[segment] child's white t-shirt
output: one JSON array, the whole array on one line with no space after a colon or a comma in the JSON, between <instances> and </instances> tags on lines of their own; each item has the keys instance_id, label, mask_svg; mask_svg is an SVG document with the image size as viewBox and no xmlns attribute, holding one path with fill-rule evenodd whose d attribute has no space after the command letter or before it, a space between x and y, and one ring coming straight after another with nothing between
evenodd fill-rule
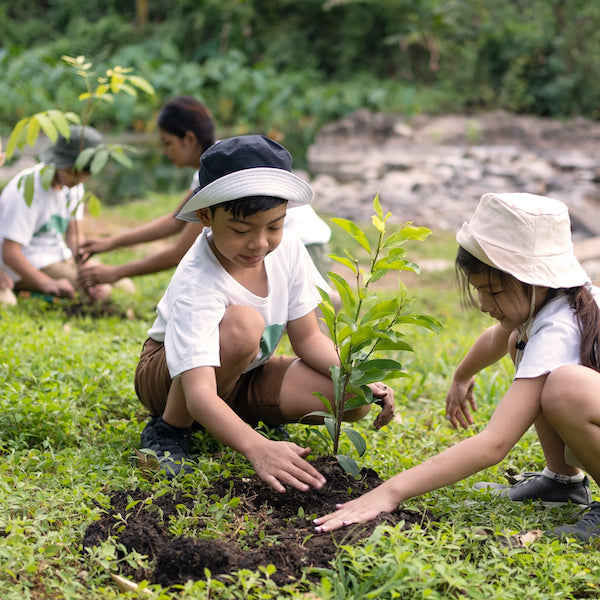
<instances>
[{"instance_id":1,"label":"child's white t-shirt","mask_svg":"<svg viewBox=\"0 0 600 600\"><path fill-rule=\"evenodd\" d=\"M527 329L527 342L521 359L515 374L515 378L533 378L550 372L561 366L569 364L580 364L580 351L581 337L575 311L571 308L568 297L561 291L557 296L548 302L535 317ZM600 306L600 288L591 285L591 291Z\"/></svg>"},{"instance_id":2,"label":"child's white t-shirt","mask_svg":"<svg viewBox=\"0 0 600 600\"><path fill-rule=\"evenodd\" d=\"M268 361L278 345L288 321L303 317L316 308L320 299L315 286L315 273L309 255L301 241L290 232L284 231L280 245L272 252L266 256L264 262L268 279L268 297L256 296L234 279L222 266L210 248L207 236L212 234L210 228L205 228L179 264L165 293L157 306L157 317L147 334L156 341L164 342L167 364L171 377L175 378L185 371L202 366L219 366L219 325L228 306L243 305L253 308L263 316L266 326L261 342L259 354L245 371L249 371Z\"/></svg>"},{"instance_id":3,"label":"child's white t-shirt","mask_svg":"<svg viewBox=\"0 0 600 600\"><path fill-rule=\"evenodd\" d=\"M83 205L84 187L82 183L70 188L64 187L59 190L52 188L45 190L41 182L40 171L45 165L41 163L31 168L22 171L9 182L0 196L0 244L6 239L22 244L22 253L37 270L57 262L61 262L71 257L72 253L65 241L65 234L71 220L83 218ZM34 189L32 205L28 206L25 200L23 186L20 190L17 183L21 177L34 172ZM18 281L21 277L3 264L0 258L0 264L14 281Z\"/></svg>"}]
</instances>

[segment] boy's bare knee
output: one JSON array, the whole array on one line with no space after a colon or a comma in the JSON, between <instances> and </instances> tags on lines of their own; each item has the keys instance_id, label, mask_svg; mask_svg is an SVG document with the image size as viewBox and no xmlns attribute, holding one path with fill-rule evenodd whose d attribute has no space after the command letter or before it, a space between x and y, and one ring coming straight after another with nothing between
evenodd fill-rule
<instances>
[{"instance_id":1,"label":"boy's bare knee","mask_svg":"<svg viewBox=\"0 0 600 600\"><path fill-rule=\"evenodd\" d=\"M367 405L359 407L344 412L344 418L343 416L344 421L351 422L355 422L360 420L366 416L370 412L371 405Z\"/></svg>"},{"instance_id":2,"label":"boy's bare knee","mask_svg":"<svg viewBox=\"0 0 600 600\"><path fill-rule=\"evenodd\" d=\"M262 316L255 310L246 306L232 305L226 309L225 314L220 324L221 355L222 361L225 355L232 357L254 356L258 350L261 337L265 328L265 322Z\"/></svg>"}]
</instances>

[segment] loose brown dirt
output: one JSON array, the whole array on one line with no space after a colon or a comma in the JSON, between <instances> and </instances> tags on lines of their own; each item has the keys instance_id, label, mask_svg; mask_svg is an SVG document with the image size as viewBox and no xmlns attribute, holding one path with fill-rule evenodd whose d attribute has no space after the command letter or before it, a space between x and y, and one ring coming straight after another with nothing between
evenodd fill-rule
<instances>
[{"instance_id":1,"label":"loose brown dirt","mask_svg":"<svg viewBox=\"0 0 600 600\"><path fill-rule=\"evenodd\" d=\"M121 575L137 582L145 580L167 587L205 578L205 569L210 570L212 578L220 578L241 569L257 570L274 564L276 571L271 577L279 586L295 581L305 575L309 580L316 578L315 568L327 568L340 550L340 544L357 544L369 536L379 524L387 524L405 529L414 524L433 520L433 515L398 509L391 513L382 513L373 521L327 534L316 534L312 520L316 514L322 515L335 510L335 504L360 495L382 482L375 471L363 468L358 481L344 472L333 457L321 457L312 463L327 477L325 488L304 493L290 488L283 495L273 490L256 476L249 478L224 478L205 491L206 496L221 499L241 498L234 510L234 522L238 523L237 534L232 534L230 539L215 538L214 517L198 516L195 537L171 535L168 522L187 509L193 512L198 499L180 492L149 499L152 495L139 489L115 492L111 497L110 507L104 509L101 518L88 526L83 539L84 550L99 544L111 536L129 552L136 551L148 557L152 568L135 568L124 564Z\"/></svg>"}]
</instances>

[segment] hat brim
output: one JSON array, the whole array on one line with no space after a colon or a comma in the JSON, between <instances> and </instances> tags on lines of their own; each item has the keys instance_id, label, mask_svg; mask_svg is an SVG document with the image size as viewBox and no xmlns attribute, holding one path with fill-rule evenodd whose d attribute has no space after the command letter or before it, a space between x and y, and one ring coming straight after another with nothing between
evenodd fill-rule
<instances>
[{"instance_id":1,"label":"hat brim","mask_svg":"<svg viewBox=\"0 0 600 600\"><path fill-rule=\"evenodd\" d=\"M296 175L283 169L267 167L258 167L233 172L219 178L197 191L181 208L175 216L180 219L190 222L201 222L196 213L197 210L225 202L253 196L267 196L280 198L292 205L300 205L309 204L315 194L309 184Z\"/></svg>"},{"instance_id":2,"label":"hat brim","mask_svg":"<svg viewBox=\"0 0 600 600\"><path fill-rule=\"evenodd\" d=\"M572 251L550 256L540 256L533 262L530 257L523 256L515 251L509 251L477 236L468 223L464 223L456 236L458 244L483 263L511 275L523 283L556 289L578 287L585 285L590 279Z\"/></svg>"}]
</instances>

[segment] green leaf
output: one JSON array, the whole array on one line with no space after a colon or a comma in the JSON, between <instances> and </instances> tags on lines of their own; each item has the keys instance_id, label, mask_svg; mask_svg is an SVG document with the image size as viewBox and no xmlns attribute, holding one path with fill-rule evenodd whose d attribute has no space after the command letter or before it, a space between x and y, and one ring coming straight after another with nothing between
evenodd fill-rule
<instances>
[{"instance_id":1,"label":"green leaf","mask_svg":"<svg viewBox=\"0 0 600 600\"><path fill-rule=\"evenodd\" d=\"M313 395L317 396L321 401L327 410L329 414L333 414L333 409L329 400L329 399L319 392L314 392ZM323 416L325 415L320 415Z\"/></svg>"},{"instance_id":2,"label":"green leaf","mask_svg":"<svg viewBox=\"0 0 600 600\"><path fill-rule=\"evenodd\" d=\"M109 156L109 151L105 148L101 147L96 149L97 151L94 155L92 161L90 165L90 173L93 175L97 174L101 172L105 166L108 160Z\"/></svg>"},{"instance_id":3,"label":"green leaf","mask_svg":"<svg viewBox=\"0 0 600 600\"><path fill-rule=\"evenodd\" d=\"M30 173L24 177L24 198L27 206L31 206L33 201L34 191L34 184L35 178L33 173Z\"/></svg>"},{"instance_id":4,"label":"green leaf","mask_svg":"<svg viewBox=\"0 0 600 600\"><path fill-rule=\"evenodd\" d=\"M324 424L332 440L335 442L335 436L336 422L334 418L330 417L325 417L324 420Z\"/></svg>"},{"instance_id":5,"label":"green leaf","mask_svg":"<svg viewBox=\"0 0 600 600\"><path fill-rule=\"evenodd\" d=\"M112 159L113 159L122 166L128 169L132 167L133 163L130 157L125 154L118 149L112 147L109 152Z\"/></svg>"},{"instance_id":6,"label":"green leaf","mask_svg":"<svg viewBox=\"0 0 600 600\"><path fill-rule=\"evenodd\" d=\"M34 146L37 140L38 134L39 136L40 127L39 123L36 118L31 118L27 125L27 134L26 132L27 145Z\"/></svg>"},{"instance_id":7,"label":"green leaf","mask_svg":"<svg viewBox=\"0 0 600 600\"><path fill-rule=\"evenodd\" d=\"M373 207L377 217L381 220L383 220L383 210L380 203L379 197L379 193L378 191L373 200Z\"/></svg>"},{"instance_id":8,"label":"green leaf","mask_svg":"<svg viewBox=\"0 0 600 600\"><path fill-rule=\"evenodd\" d=\"M376 321L384 317L396 315L399 309L399 302L397 298L381 301L370 307L368 311L361 318L360 322L368 324L373 321Z\"/></svg>"},{"instance_id":9,"label":"green leaf","mask_svg":"<svg viewBox=\"0 0 600 600\"><path fill-rule=\"evenodd\" d=\"M354 223L346 219L338 218L332 218L331 220L343 229L353 237L357 243L358 243L371 255L371 248L367 237L363 231Z\"/></svg>"},{"instance_id":10,"label":"green leaf","mask_svg":"<svg viewBox=\"0 0 600 600\"><path fill-rule=\"evenodd\" d=\"M55 176L56 170L54 165L50 164L51 165L46 165L41 169L40 173L40 177L42 186L45 190L49 189Z\"/></svg>"},{"instance_id":11,"label":"green leaf","mask_svg":"<svg viewBox=\"0 0 600 600\"><path fill-rule=\"evenodd\" d=\"M17 147L22 148L25 143L25 136L26 126L30 118L22 118L16 125L10 134L9 139L7 143L6 154L7 159L11 158L14 152Z\"/></svg>"},{"instance_id":12,"label":"green leaf","mask_svg":"<svg viewBox=\"0 0 600 600\"><path fill-rule=\"evenodd\" d=\"M83 150L79 153L75 162L74 168L80 171L84 170L88 165L97 151L97 147L88 147Z\"/></svg>"},{"instance_id":13,"label":"green leaf","mask_svg":"<svg viewBox=\"0 0 600 600\"><path fill-rule=\"evenodd\" d=\"M357 264L354 260L336 255L330 253L329 257L333 260L342 264L350 269L355 276L358 272L358 268ZM327 273L330 274L330 272Z\"/></svg>"},{"instance_id":14,"label":"green leaf","mask_svg":"<svg viewBox=\"0 0 600 600\"><path fill-rule=\"evenodd\" d=\"M336 273L330 272L329 276L339 294L345 311L350 314L353 314L356 306L356 300L351 288L345 279Z\"/></svg>"},{"instance_id":15,"label":"green leaf","mask_svg":"<svg viewBox=\"0 0 600 600\"><path fill-rule=\"evenodd\" d=\"M325 418L326 417L332 417L333 412L319 411L311 411L302 417L302 419L309 416L316 416Z\"/></svg>"},{"instance_id":16,"label":"green leaf","mask_svg":"<svg viewBox=\"0 0 600 600\"><path fill-rule=\"evenodd\" d=\"M129 78L130 83L131 83L138 88L143 91L150 96L154 96L155 92L154 88L149 81L144 78L132 74Z\"/></svg>"},{"instance_id":17,"label":"green leaf","mask_svg":"<svg viewBox=\"0 0 600 600\"><path fill-rule=\"evenodd\" d=\"M360 470L356 462L351 458L345 455L339 454L335 457L344 471L350 475L356 478L360 477Z\"/></svg>"},{"instance_id":18,"label":"green leaf","mask_svg":"<svg viewBox=\"0 0 600 600\"><path fill-rule=\"evenodd\" d=\"M315 433L327 444L329 444L332 440L325 435L320 428L311 428L308 430Z\"/></svg>"},{"instance_id":19,"label":"green leaf","mask_svg":"<svg viewBox=\"0 0 600 600\"><path fill-rule=\"evenodd\" d=\"M90 192L86 192L87 204L88 209L90 216L96 218L100 215L101 209L101 204L99 199L94 193Z\"/></svg>"},{"instance_id":20,"label":"green leaf","mask_svg":"<svg viewBox=\"0 0 600 600\"><path fill-rule=\"evenodd\" d=\"M393 246L397 246L404 243L409 240L424 240L431 234L431 230L424 227L413 227L410 222L405 224L398 230L385 239L382 245L383 248L388 248Z\"/></svg>"},{"instance_id":21,"label":"green leaf","mask_svg":"<svg viewBox=\"0 0 600 600\"><path fill-rule=\"evenodd\" d=\"M61 135L66 139L70 138L69 120L75 124L79 124L80 120L78 116L71 112L65 113L56 109L50 109L47 113L53 124Z\"/></svg>"},{"instance_id":22,"label":"green leaf","mask_svg":"<svg viewBox=\"0 0 600 600\"><path fill-rule=\"evenodd\" d=\"M34 116L38 121L41 128L46 136L51 139L52 142L56 142L58 138L58 132L55 126L52 121L46 113L39 113Z\"/></svg>"},{"instance_id":23,"label":"green leaf","mask_svg":"<svg viewBox=\"0 0 600 600\"><path fill-rule=\"evenodd\" d=\"M392 351L390 350L399 351L403 351L412 352L414 351L411 345L406 342L402 340L395 340L385 339L378 343L377 349L380 351Z\"/></svg>"},{"instance_id":24,"label":"green leaf","mask_svg":"<svg viewBox=\"0 0 600 600\"><path fill-rule=\"evenodd\" d=\"M366 441L362 435L356 431L350 428L343 428L342 430L346 435L352 443L357 451L360 457L362 457L366 451L367 447Z\"/></svg>"}]
</instances>

